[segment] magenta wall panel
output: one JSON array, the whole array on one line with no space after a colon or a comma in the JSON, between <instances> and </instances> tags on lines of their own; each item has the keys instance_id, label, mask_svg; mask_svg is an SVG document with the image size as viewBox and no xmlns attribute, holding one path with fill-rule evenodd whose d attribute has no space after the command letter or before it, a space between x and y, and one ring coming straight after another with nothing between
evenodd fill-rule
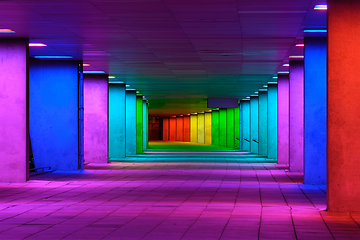
<instances>
[{"instance_id":1,"label":"magenta wall panel","mask_svg":"<svg viewBox=\"0 0 360 240\"><path fill-rule=\"evenodd\" d=\"M0 182L25 182L28 178L28 174L29 150L28 145L29 141L28 116L28 56L28 39L0 38L0 127L0 157L1 161L0 168Z\"/></svg>"},{"instance_id":2,"label":"magenta wall panel","mask_svg":"<svg viewBox=\"0 0 360 240\"><path fill-rule=\"evenodd\" d=\"M92 74L84 74L84 159L86 163L108 163L108 75L102 74L90 75Z\"/></svg>"},{"instance_id":3,"label":"magenta wall panel","mask_svg":"<svg viewBox=\"0 0 360 240\"><path fill-rule=\"evenodd\" d=\"M304 61L290 61L290 74L289 78L290 82L289 84L290 100L290 129L289 133L290 145L290 150L289 154L290 158L290 171L299 172L303 172L304 166Z\"/></svg>"},{"instance_id":4,"label":"magenta wall panel","mask_svg":"<svg viewBox=\"0 0 360 240\"><path fill-rule=\"evenodd\" d=\"M278 78L278 155L278 164L289 166L289 75L279 75Z\"/></svg>"}]
</instances>

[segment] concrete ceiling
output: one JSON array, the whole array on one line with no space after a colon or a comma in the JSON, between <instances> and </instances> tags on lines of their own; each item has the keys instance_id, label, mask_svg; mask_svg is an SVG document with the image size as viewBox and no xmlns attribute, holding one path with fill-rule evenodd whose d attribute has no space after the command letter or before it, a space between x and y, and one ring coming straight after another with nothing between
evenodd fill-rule
<instances>
[{"instance_id":1,"label":"concrete ceiling","mask_svg":"<svg viewBox=\"0 0 360 240\"><path fill-rule=\"evenodd\" d=\"M161 115L184 114L206 110L206 98L243 98L252 94L269 81L273 81L272 77L280 70L288 70L281 65L288 62L288 55L303 55L303 48L295 47L295 43L303 43L303 28L326 28L326 11L317 11L313 9L316 4L327 4L324 0L199 0L17 0L12 1L0 1L0 28L9 28L17 32L1 34L0 37L29 37L31 42L47 43L48 47L30 48L30 56L41 55L68 55L91 65L83 70L102 70L115 77L114 81L122 81L141 92L150 101L150 114Z\"/></svg>"}]
</instances>

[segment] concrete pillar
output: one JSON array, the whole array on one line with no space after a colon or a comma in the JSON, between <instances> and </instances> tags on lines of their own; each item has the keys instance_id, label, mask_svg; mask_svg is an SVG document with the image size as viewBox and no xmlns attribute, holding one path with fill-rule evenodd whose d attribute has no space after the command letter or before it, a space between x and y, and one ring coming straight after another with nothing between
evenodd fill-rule
<instances>
[{"instance_id":1,"label":"concrete pillar","mask_svg":"<svg viewBox=\"0 0 360 240\"><path fill-rule=\"evenodd\" d=\"M267 114L268 116L267 107L268 103L267 102L268 98L267 93L267 91L259 91L259 111L258 115L259 119L259 155L266 156L267 156L268 145L267 147L268 140L267 137L268 125Z\"/></svg>"},{"instance_id":2,"label":"concrete pillar","mask_svg":"<svg viewBox=\"0 0 360 240\"><path fill-rule=\"evenodd\" d=\"M251 133L250 148L250 152L253 153L257 154L259 153L258 144L259 139L258 136L259 118L258 117L259 110L258 106L259 104L259 100L258 96L251 96L250 99L250 129Z\"/></svg>"},{"instance_id":3,"label":"concrete pillar","mask_svg":"<svg viewBox=\"0 0 360 240\"><path fill-rule=\"evenodd\" d=\"M303 61L290 61L290 71L289 80L290 82L289 86L290 96L290 127L289 137L290 141L290 164L290 171L297 172L303 172L304 166L304 65Z\"/></svg>"},{"instance_id":4,"label":"concrete pillar","mask_svg":"<svg viewBox=\"0 0 360 240\"><path fill-rule=\"evenodd\" d=\"M172 142L176 141L176 130L177 128L176 117L170 117L169 120L169 141L173 141Z\"/></svg>"},{"instance_id":5,"label":"concrete pillar","mask_svg":"<svg viewBox=\"0 0 360 240\"><path fill-rule=\"evenodd\" d=\"M278 107L277 98L277 84L268 84L268 158L271 159L276 159L277 157L277 129L278 121L277 116L278 112L277 105Z\"/></svg>"},{"instance_id":6,"label":"concrete pillar","mask_svg":"<svg viewBox=\"0 0 360 240\"><path fill-rule=\"evenodd\" d=\"M163 125L163 132L162 130L163 136L163 141L169 141L169 127L170 129L169 122L169 118L162 118L162 123L163 121L162 127Z\"/></svg>"},{"instance_id":7,"label":"concrete pillar","mask_svg":"<svg viewBox=\"0 0 360 240\"><path fill-rule=\"evenodd\" d=\"M220 108L219 111L219 142L220 146L226 146L227 144L227 118L226 120L227 115L226 108Z\"/></svg>"},{"instance_id":8,"label":"concrete pillar","mask_svg":"<svg viewBox=\"0 0 360 240\"><path fill-rule=\"evenodd\" d=\"M238 150L240 150L240 106L236 108L234 108L234 126L235 136L234 148Z\"/></svg>"},{"instance_id":9,"label":"concrete pillar","mask_svg":"<svg viewBox=\"0 0 360 240\"><path fill-rule=\"evenodd\" d=\"M182 141L186 142L190 142L190 116L184 116L184 140Z\"/></svg>"},{"instance_id":10,"label":"concrete pillar","mask_svg":"<svg viewBox=\"0 0 360 240\"><path fill-rule=\"evenodd\" d=\"M143 97L141 96L136 96L136 137L136 154L143 153Z\"/></svg>"},{"instance_id":11,"label":"concrete pillar","mask_svg":"<svg viewBox=\"0 0 360 240\"><path fill-rule=\"evenodd\" d=\"M289 138L289 74L283 75L278 75L278 152L277 156L279 165L289 166L289 143L290 145Z\"/></svg>"},{"instance_id":12,"label":"concrete pillar","mask_svg":"<svg viewBox=\"0 0 360 240\"><path fill-rule=\"evenodd\" d=\"M205 138L204 143L210 145L212 144L212 113L210 112L206 112L204 118L205 116L205 128L204 132Z\"/></svg>"},{"instance_id":13,"label":"concrete pillar","mask_svg":"<svg viewBox=\"0 0 360 240\"><path fill-rule=\"evenodd\" d=\"M28 39L0 38L0 85L1 93L0 102L0 156L1 160L0 169L0 182L24 182L28 180L29 168L29 134L28 93Z\"/></svg>"},{"instance_id":14,"label":"concrete pillar","mask_svg":"<svg viewBox=\"0 0 360 240\"><path fill-rule=\"evenodd\" d=\"M359 79L360 73L360 69L359 65L360 61L360 47L359 43L360 27L358 23L360 8L360 2L347 0L340 1L328 0L328 45L327 108L327 184L328 206L328 211L355 212L360 212L360 137L360 116L359 118L360 88Z\"/></svg>"},{"instance_id":15,"label":"concrete pillar","mask_svg":"<svg viewBox=\"0 0 360 240\"><path fill-rule=\"evenodd\" d=\"M198 143L203 143L201 144L205 143L205 117L204 113L199 113L197 114L198 118L197 116L198 124Z\"/></svg>"},{"instance_id":16,"label":"concrete pillar","mask_svg":"<svg viewBox=\"0 0 360 240\"><path fill-rule=\"evenodd\" d=\"M190 142L197 143L198 141L198 119L197 114L191 114L190 119Z\"/></svg>"},{"instance_id":17,"label":"concrete pillar","mask_svg":"<svg viewBox=\"0 0 360 240\"><path fill-rule=\"evenodd\" d=\"M212 145L216 145L219 146L219 110L213 110L212 113Z\"/></svg>"},{"instance_id":18,"label":"concrete pillar","mask_svg":"<svg viewBox=\"0 0 360 240\"><path fill-rule=\"evenodd\" d=\"M176 141L181 141L181 143L184 139L184 118L182 116L178 116L177 118L176 116Z\"/></svg>"},{"instance_id":19,"label":"concrete pillar","mask_svg":"<svg viewBox=\"0 0 360 240\"><path fill-rule=\"evenodd\" d=\"M126 90L126 142L126 156L129 156L136 155L136 150L137 137L136 133L137 129L136 124L137 120L136 113L136 91L134 90Z\"/></svg>"},{"instance_id":20,"label":"concrete pillar","mask_svg":"<svg viewBox=\"0 0 360 240\"><path fill-rule=\"evenodd\" d=\"M80 148L82 140L79 129L79 109L80 104L79 99L79 93L81 88L79 74L80 76L79 61L45 61L33 60L30 62L29 75L29 92L30 130L30 134L35 166L36 167L45 167L49 166L53 169L64 171L74 171L80 169Z\"/></svg>"},{"instance_id":21,"label":"concrete pillar","mask_svg":"<svg viewBox=\"0 0 360 240\"><path fill-rule=\"evenodd\" d=\"M241 138L241 150L244 151L250 151L250 141L251 137L250 128L250 100L241 100Z\"/></svg>"},{"instance_id":22,"label":"concrete pillar","mask_svg":"<svg viewBox=\"0 0 360 240\"><path fill-rule=\"evenodd\" d=\"M327 120L326 89L327 60L327 41L326 37L305 37L304 80L304 183L307 184L322 185L326 184L326 130Z\"/></svg>"},{"instance_id":23,"label":"concrete pillar","mask_svg":"<svg viewBox=\"0 0 360 240\"><path fill-rule=\"evenodd\" d=\"M125 158L125 148L126 144L125 137L126 132L125 113L126 109L125 104L125 85L117 83L110 83L109 86L109 128L108 132L109 136L109 161L114 160L120 158Z\"/></svg>"},{"instance_id":24,"label":"concrete pillar","mask_svg":"<svg viewBox=\"0 0 360 240\"><path fill-rule=\"evenodd\" d=\"M229 148L234 148L235 146L235 133L234 124L235 122L234 117L234 108L227 108L226 111L226 146Z\"/></svg>"},{"instance_id":25,"label":"concrete pillar","mask_svg":"<svg viewBox=\"0 0 360 240\"><path fill-rule=\"evenodd\" d=\"M143 100L143 148L144 150L147 149L148 145L148 125L149 127L148 118L148 105L146 101L147 100Z\"/></svg>"},{"instance_id":26,"label":"concrete pillar","mask_svg":"<svg viewBox=\"0 0 360 240\"><path fill-rule=\"evenodd\" d=\"M84 77L84 163L108 163L108 74L85 74Z\"/></svg>"}]
</instances>

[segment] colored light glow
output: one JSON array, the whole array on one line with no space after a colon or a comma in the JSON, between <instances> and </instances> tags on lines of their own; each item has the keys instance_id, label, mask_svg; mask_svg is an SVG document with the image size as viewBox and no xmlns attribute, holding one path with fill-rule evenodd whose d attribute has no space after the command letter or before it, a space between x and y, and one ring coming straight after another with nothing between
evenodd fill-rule
<instances>
[{"instance_id":1,"label":"colored light glow","mask_svg":"<svg viewBox=\"0 0 360 240\"><path fill-rule=\"evenodd\" d=\"M289 58L294 59L303 59L304 57L305 56L297 55L290 55Z\"/></svg>"},{"instance_id":2,"label":"colored light glow","mask_svg":"<svg viewBox=\"0 0 360 240\"><path fill-rule=\"evenodd\" d=\"M263 85L263 87L267 88L268 86L267 85Z\"/></svg>"},{"instance_id":3,"label":"colored light glow","mask_svg":"<svg viewBox=\"0 0 360 240\"><path fill-rule=\"evenodd\" d=\"M289 67L289 64L284 64L281 66L288 67Z\"/></svg>"},{"instance_id":4,"label":"colored light glow","mask_svg":"<svg viewBox=\"0 0 360 240\"><path fill-rule=\"evenodd\" d=\"M70 59L74 57L70 56L34 56L34 58L39 59Z\"/></svg>"},{"instance_id":5,"label":"colored light glow","mask_svg":"<svg viewBox=\"0 0 360 240\"><path fill-rule=\"evenodd\" d=\"M277 82L268 82L268 84L277 84Z\"/></svg>"},{"instance_id":6,"label":"colored light glow","mask_svg":"<svg viewBox=\"0 0 360 240\"><path fill-rule=\"evenodd\" d=\"M258 91L256 91L255 94L258 94Z\"/></svg>"},{"instance_id":7,"label":"colored light glow","mask_svg":"<svg viewBox=\"0 0 360 240\"><path fill-rule=\"evenodd\" d=\"M108 76L109 79L115 79L115 76Z\"/></svg>"},{"instance_id":8,"label":"colored light glow","mask_svg":"<svg viewBox=\"0 0 360 240\"><path fill-rule=\"evenodd\" d=\"M289 71L278 71L278 74L289 74Z\"/></svg>"},{"instance_id":9,"label":"colored light glow","mask_svg":"<svg viewBox=\"0 0 360 240\"><path fill-rule=\"evenodd\" d=\"M48 46L46 44L42 43L29 43L29 47L43 47Z\"/></svg>"},{"instance_id":10,"label":"colored light glow","mask_svg":"<svg viewBox=\"0 0 360 240\"><path fill-rule=\"evenodd\" d=\"M88 63L83 63L83 67L89 67L91 65Z\"/></svg>"},{"instance_id":11,"label":"colored light glow","mask_svg":"<svg viewBox=\"0 0 360 240\"><path fill-rule=\"evenodd\" d=\"M302 47L306 46L302 43L299 43L294 45L297 47Z\"/></svg>"},{"instance_id":12,"label":"colored light glow","mask_svg":"<svg viewBox=\"0 0 360 240\"><path fill-rule=\"evenodd\" d=\"M259 89L259 91L267 91L267 89Z\"/></svg>"},{"instance_id":13,"label":"colored light glow","mask_svg":"<svg viewBox=\"0 0 360 240\"><path fill-rule=\"evenodd\" d=\"M327 10L327 5L315 5L314 10Z\"/></svg>"},{"instance_id":14,"label":"colored light glow","mask_svg":"<svg viewBox=\"0 0 360 240\"><path fill-rule=\"evenodd\" d=\"M109 82L109 84L124 84L124 82L120 81L113 81Z\"/></svg>"},{"instance_id":15,"label":"colored light glow","mask_svg":"<svg viewBox=\"0 0 360 240\"><path fill-rule=\"evenodd\" d=\"M130 85L125 85L126 87L130 87Z\"/></svg>"},{"instance_id":16,"label":"colored light glow","mask_svg":"<svg viewBox=\"0 0 360 240\"><path fill-rule=\"evenodd\" d=\"M249 99L251 97L249 96L245 98Z\"/></svg>"},{"instance_id":17,"label":"colored light glow","mask_svg":"<svg viewBox=\"0 0 360 240\"><path fill-rule=\"evenodd\" d=\"M278 77L276 76L271 77L274 79L278 79Z\"/></svg>"},{"instance_id":18,"label":"colored light glow","mask_svg":"<svg viewBox=\"0 0 360 240\"><path fill-rule=\"evenodd\" d=\"M14 33L16 32L10 29L0 29L0 33Z\"/></svg>"},{"instance_id":19,"label":"colored light glow","mask_svg":"<svg viewBox=\"0 0 360 240\"><path fill-rule=\"evenodd\" d=\"M93 74L102 73L106 73L103 71L83 71L83 73L88 74Z\"/></svg>"},{"instance_id":20,"label":"colored light glow","mask_svg":"<svg viewBox=\"0 0 360 240\"><path fill-rule=\"evenodd\" d=\"M325 29L304 29L303 32L306 33L325 33L328 31Z\"/></svg>"}]
</instances>

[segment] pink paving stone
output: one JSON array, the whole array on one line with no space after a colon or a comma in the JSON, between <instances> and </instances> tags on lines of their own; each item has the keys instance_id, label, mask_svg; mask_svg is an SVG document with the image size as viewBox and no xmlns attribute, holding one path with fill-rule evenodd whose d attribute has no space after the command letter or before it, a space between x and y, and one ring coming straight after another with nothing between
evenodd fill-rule
<instances>
[{"instance_id":1,"label":"pink paving stone","mask_svg":"<svg viewBox=\"0 0 360 240\"><path fill-rule=\"evenodd\" d=\"M301 185L302 175L289 173L275 164L247 163L238 163L231 160L231 162L165 162L113 163L106 165L87 164L85 172L55 173L33 176L29 182L15 185L7 184L0 185L0 239L63 239L157 239L246 239L296 239L294 230L298 239L333 239L332 234L337 239L355 239L360 236L359 213L341 214L323 211L326 204L326 195L323 187Z\"/></svg>"}]
</instances>

